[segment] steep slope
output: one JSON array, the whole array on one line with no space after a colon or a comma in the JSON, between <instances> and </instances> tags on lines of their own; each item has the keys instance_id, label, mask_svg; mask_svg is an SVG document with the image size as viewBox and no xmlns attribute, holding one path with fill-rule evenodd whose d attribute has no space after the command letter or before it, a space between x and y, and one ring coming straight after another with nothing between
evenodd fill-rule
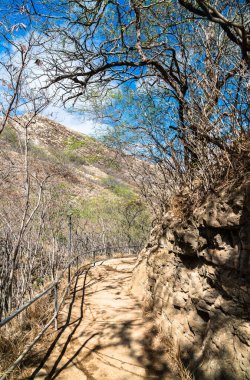
<instances>
[{"instance_id":1,"label":"steep slope","mask_svg":"<svg viewBox=\"0 0 250 380\"><path fill-rule=\"evenodd\" d=\"M95 139L86 135L72 131L54 121L42 116L37 116L30 124L29 119L29 114L15 121L12 121L5 130L0 141L0 152L2 159L2 170L8 177L11 172L22 173L24 166L24 141L27 124L28 152L29 157L28 160L29 170L34 173L39 174L41 178L46 176L50 177L54 184L65 186L69 191L71 197L76 198L88 198L103 195L107 197L114 198L118 196L137 197L138 192L135 184L132 180L127 167L118 151L109 149ZM127 160L133 161L135 160L127 156Z\"/></svg>"},{"instance_id":2,"label":"steep slope","mask_svg":"<svg viewBox=\"0 0 250 380\"><path fill-rule=\"evenodd\" d=\"M102 188L106 188L105 183L102 179L110 176L121 182L123 181L132 186L131 179L125 165L122 164L119 152L110 150L93 138L83 134L75 132L56 122L48 118L39 115L29 124L29 115L27 115L12 123L10 127L15 129L19 138L24 139L25 133L25 127L28 123L28 139L32 157L42 161L46 161L52 164L57 164L62 166L68 165L73 173L83 183L89 188L89 192L93 188L92 184L94 183L96 192ZM14 131L12 130L12 138L14 138Z\"/></svg>"}]
</instances>

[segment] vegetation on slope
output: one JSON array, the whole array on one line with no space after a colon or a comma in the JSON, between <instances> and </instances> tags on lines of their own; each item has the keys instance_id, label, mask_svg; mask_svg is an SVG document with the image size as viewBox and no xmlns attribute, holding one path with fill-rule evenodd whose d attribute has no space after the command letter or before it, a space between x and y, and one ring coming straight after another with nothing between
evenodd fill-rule
<instances>
[{"instance_id":1,"label":"vegetation on slope","mask_svg":"<svg viewBox=\"0 0 250 380\"><path fill-rule=\"evenodd\" d=\"M29 140L25 141L23 130L17 122L7 127L1 137L1 193L0 208L2 217L0 226L2 257L0 268L1 274L1 299L0 314L2 318L14 308L19 306L50 279L55 277L58 272L68 262L69 216L72 221L72 255L90 256L96 248L110 253L111 247L117 247L117 250L131 247L141 247L146 240L150 225L150 216L147 208L140 198L135 187L121 179L129 176L125 168L117 170L110 162L114 162L114 154L92 138L70 132L63 127L45 118L37 118L36 123L37 129L27 129ZM25 118L18 121L26 123ZM45 131L49 132L46 139ZM57 141L52 141L54 135ZM103 154L107 155L105 160ZM100 151L102 154L99 160Z\"/></svg>"}]
</instances>

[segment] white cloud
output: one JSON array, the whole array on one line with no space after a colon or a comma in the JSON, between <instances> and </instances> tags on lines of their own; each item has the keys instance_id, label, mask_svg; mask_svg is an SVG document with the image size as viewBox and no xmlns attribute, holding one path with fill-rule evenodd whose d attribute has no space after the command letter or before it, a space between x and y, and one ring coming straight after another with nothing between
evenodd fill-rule
<instances>
[{"instance_id":1,"label":"white cloud","mask_svg":"<svg viewBox=\"0 0 250 380\"><path fill-rule=\"evenodd\" d=\"M90 111L92 107L91 102L85 101L84 103L85 109L90 110L87 112L71 112L63 107L61 100L63 93L64 92L60 89L56 91L56 87L52 86L45 90L46 89L40 90L48 83L48 77L44 69L43 65L39 66L34 63L38 57L41 61L46 61L46 52L43 51L43 47L38 45L32 48L32 53L25 69L24 82L24 104L18 104L18 112L21 113L32 112L34 104L26 101L29 96L34 99L38 96L38 105L41 106L40 101L50 99L50 102L42 112L42 114L60 123L70 129L79 132L92 136L99 134L104 128L102 124L94 121ZM4 63L8 64L10 58L4 52L0 52L0 90L2 90L3 85L1 81L2 78L6 79L6 82L10 81L11 79ZM11 44L9 47L11 53L12 65L14 65L18 68L21 67L21 55ZM1 108L8 106L8 102L2 95L9 91L5 89L5 91L1 91L0 96L0 117L1 115ZM29 38L29 34L14 41L20 45L26 46L26 39L30 39ZM40 38L40 36L34 35L34 41ZM77 107L77 103L76 101L75 107ZM68 105L72 107L72 103Z\"/></svg>"},{"instance_id":2,"label":"white cloud","mask_svg":"<svg viewBox=\"0 0 250 380\"><path fill-rule=\"evenodd\" d=\"M72 130L86 134L92 136L96 134L96 132L102 128L102 125L90 119L87 119L82 115L76 112L70 112L63 108L58 106L53 105L49 105L43 113L43 115L48 117L54 120Z\"/></svg>"}]
</instances>

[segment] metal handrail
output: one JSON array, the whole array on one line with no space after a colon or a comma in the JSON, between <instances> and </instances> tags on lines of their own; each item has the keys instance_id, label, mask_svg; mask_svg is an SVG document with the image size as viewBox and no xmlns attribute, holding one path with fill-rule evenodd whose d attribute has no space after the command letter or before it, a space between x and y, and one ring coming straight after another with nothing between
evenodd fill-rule
<instances>
[{"instance_id":1,"label":"metal handrail","mask_svg":"<svg viewBox=\"0 0 250 380\"><path fill-rule=\"evenodd\" d=\"M20 313L26 309L32 304L50 291L57 283L56 281L55 281L46 289L44 291L37 295L32 299L24 304L18 309L16 310L11 314L0 322L0 327L4 326L5 324L9 322L15 317L20 314Z\"/></svg>"},{"instance_id":2,"label":"metal handrail","mask_svg":"<svg viewBox=\"0 0 250 380\"><path fill-rule=\"evenodd\" d=\"M36 301L48 293L51 289L55 288L55 286L59 284L66 270L69 269L74 262L80 258L78 257L83 257L83 254L81 254L72 258L72 259L63 270L61 273L60 277L55 281L54 281L49 285L47 289L35 296L30 300L24 304L18 309L4 319L0 321L0 328L2 327L9 322L15 317L19 315L19 314L30 306ZM112 251L119 249L127 249L141 248L138 246L123 247L119 246L121 247L110 247L109 249L114 250ZM106 251L106 248L101 248L92 251L88 251L88 253L93 254ZM95 260L94 258L94 262L95 264Z\"/></svg>"}]
</instances>

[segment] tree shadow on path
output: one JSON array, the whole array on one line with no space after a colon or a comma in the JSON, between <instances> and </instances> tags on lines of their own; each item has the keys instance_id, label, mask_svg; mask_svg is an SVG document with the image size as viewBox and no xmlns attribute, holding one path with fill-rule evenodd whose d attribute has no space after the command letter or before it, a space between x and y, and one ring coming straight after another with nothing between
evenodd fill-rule
<instances>
[{"instance_id":1,"label":"tree shadow on path","mask_svg":"<svg viewBox=\"0 0 250 380\"><path fill-rule=\"evenodd\" d=\"M83 273L79 273L76 277L73 289L71 293L72 297L69 305L67 317L65 323L60 327L57 335L48 349L45 355L35 370L29 378L31 380L35 378L35 377L43 367L49 358L56 345L60 338L68 327L70 325L76 324L75 325L71 333L69 334L64 346L53 367L46 379L53 379L57 368L66 350L81 322L83 318L83 314L85 293L85 289L88 273L90 269L89 267L84 274L84 280L82 289L77 289L79 278ZM80 315L78 319L72 322L71 321L73 307L75 303L77 292L81 291L81 298ZM91 337L85 342L87 343L92 337ZM84 346L84 343L81 348L81 350Z\"/></svg>"},{"instance_id":2,"label":"tree shadow on path","mask_svg":"<svg viewBox=\"0 0 250 380\"><path fill-rule=\"evenodd\" d=\"M84 278L82 288L78 289L79 274L76 278L72 292L72 298L70 302L65 323L60 327L59 332L35 370L28 379L34 379L46 364L56 346L60 348L60 352L54 362L53 358L53 366L45 378L46 380L59 378L58 376L67 368L73 365L79 369L90 380L94 378L88 370L88 362L95 360L97 367L99 362L109 366L112 374L112 367L117 370L121 370L127 373L127 380L132 375L135 377L147 379L169 379L171 374L171 370L166 361L164 349L154 348L154 340L157 333L153 327L147 329L137 336L135 330L150 322L148 319L142 320L134 312L141 307L135 300L132 306L126 307L122 303L119 307L119 299L124 302L124 295L120 292L126 283L128 279L126 271L123 278L111 277L106 284L107 273L102 274L96 282L91 280L87 283L89 269L83 274ZM103 310L101 306L95 312L95 325L93 325L93 332L89 331L82 343L79 338L83 335L76 333L84 318L84 309L89 306L91 313L91 305L85 302L86 296L97 293L104 295L117 288L117 292L114 295L114 299L118 301L118 307L110 308ZM81 296L81 302L79 307L80 315L76 320L72 321L73 313L72 313L75 302ZM128 355L122 360L121 356L116 355L116 350L122 347L127 349ZM65 331L70 325L72 329L61 346L59 340ZM102 282L103 279L105 281L97 291L91 291L90 283L95 285L98 281ZM74 343L77 349L66 356L66 352L70 344ZM85 353L83 361L79 355L84 347ZM109 347L113 355L109 357ZM109 380L114 380L111 373ZM117 320L117 316L121 316L121 320ZM129 364L127 358L132 358ZM75 362L78 357L79 361ZM86 288L88 289L87 295Z\"/></svg>"}]
</instances>

